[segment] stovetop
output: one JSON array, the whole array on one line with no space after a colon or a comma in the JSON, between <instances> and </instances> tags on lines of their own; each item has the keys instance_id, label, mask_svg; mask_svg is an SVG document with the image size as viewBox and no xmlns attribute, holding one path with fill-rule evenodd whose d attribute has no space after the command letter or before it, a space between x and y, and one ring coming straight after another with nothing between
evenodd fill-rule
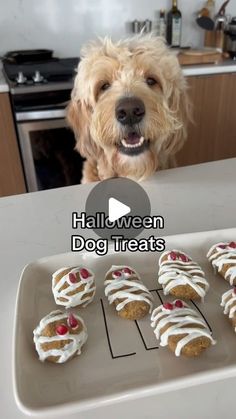
<instances>
[{"instance_id":1,"label":"stovetop","mask_svg":"<svg viewBox=\"0 0 236 419\"><path fill-rule=\"evenodd\" d=\"M23 64L19 64L3 61L3 69L7 82L8 83L12 94L20 94L55 90L68 89L72 88L75 75L75 71L78 65L79 59L74 57L72 58L65 58L61 59L57 58L53 58L47 61L27 62Z\"/></svg>"}]
</instances>

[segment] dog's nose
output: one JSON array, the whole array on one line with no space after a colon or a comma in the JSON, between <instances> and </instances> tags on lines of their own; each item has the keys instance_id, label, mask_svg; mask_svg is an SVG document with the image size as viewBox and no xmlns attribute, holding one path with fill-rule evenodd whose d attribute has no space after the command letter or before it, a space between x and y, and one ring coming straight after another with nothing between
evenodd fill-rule
<instances>
[{"instance_id":1,"label":"dog's nose","mask_svg":"<svg viewBox=\"0 0 236 419\"><path fill-rule=\"evenodd\" d=\"M145 108L144 104L142 100L136 97L124 97L119 100L116 106L115 115L116 113L116 119L123 125L132 125L136 123L139 123L143 118L145 114Z\"/></svg>"}]
</instances>

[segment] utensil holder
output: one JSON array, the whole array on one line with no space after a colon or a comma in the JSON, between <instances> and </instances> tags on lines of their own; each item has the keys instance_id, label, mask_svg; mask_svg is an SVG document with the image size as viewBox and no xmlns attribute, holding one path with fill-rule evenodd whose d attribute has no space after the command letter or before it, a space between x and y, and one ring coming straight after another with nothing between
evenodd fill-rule
<instances>
[{"instance_id":1,"label":"utensil holder","mask_svg":"<svg viewBox=\"0 0 236 419\"><path fill-rule=\"evenodd\" d=\"M223 52L224 42L224 31L222 30L214 30L212 31L205 31L205 35L204 46L207 47L216 48L221 51Z\"/></svg>"}]
</instances>

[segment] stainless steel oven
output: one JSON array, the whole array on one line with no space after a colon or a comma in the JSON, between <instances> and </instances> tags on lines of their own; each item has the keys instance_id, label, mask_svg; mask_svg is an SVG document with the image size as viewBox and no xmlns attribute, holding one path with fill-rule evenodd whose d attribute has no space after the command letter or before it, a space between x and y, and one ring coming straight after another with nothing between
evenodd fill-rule
<instances>
[{"instance_id":1,"label":"stainless steel oven","mask_svg":"<svg viewBox=\"0 0 236 419\"><path fill-rule=\"evenodd\" d=\"M35 191L80 183L83 161L80 155L74 150L75 144L74 134L69 129L65 117L65 110L52 110L22 112L16 114L17 127L20 147L28 190L30 192Z\"/></svg>"},{"instance_id":2,"label":"stainless steel oven","mask_svg":"<svg viewBox=\"0 0 236 419\"><path fill-rule=\"evenodd\" d=\"M15 120L24 172L28 191L36 191L81 183L83 159L75 150L75 137L67 125L65 115L73 84L74 70L78 64L78 58L67 58L63 59L53 58L43 61L41 55L39 61L32 61L34 57L30 54L31 60L23 63L18 63L7 60L4 64L4 69L10 88L12 107Z\"/></svg>"}]
</instances>

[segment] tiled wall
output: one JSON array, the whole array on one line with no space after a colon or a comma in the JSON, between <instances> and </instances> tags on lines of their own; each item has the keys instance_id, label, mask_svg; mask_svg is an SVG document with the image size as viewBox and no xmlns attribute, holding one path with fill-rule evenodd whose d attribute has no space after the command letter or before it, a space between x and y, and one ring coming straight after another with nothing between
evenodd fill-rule
<instances>
[{"instance_id":1,"label":"tiled wall","mask_svg":"<svg viewBox=\"0 0 236 419\"><path fill-rule=\"evenodd\" d=\"M45 47L54 49L58 55L63 56L78 55L82 44L87 40L93 38L97 35L102 36L108 34L116 38L127 35L127 23L137 18L141 20L148 18L152 20L156 19L157 11L161 8L170 9L171 0L47 0L0 0L0 55L9 50L16 49L39 48ZM183 24L182 45L201 46L203 41L203 31L195 24L195 12L203 6L205 0L179 0L179 6L183 13ZM236 16L236 0L232 0L227 11ZM217 0L217 8L224 2Z\"/></svg>"}]
</instances>

